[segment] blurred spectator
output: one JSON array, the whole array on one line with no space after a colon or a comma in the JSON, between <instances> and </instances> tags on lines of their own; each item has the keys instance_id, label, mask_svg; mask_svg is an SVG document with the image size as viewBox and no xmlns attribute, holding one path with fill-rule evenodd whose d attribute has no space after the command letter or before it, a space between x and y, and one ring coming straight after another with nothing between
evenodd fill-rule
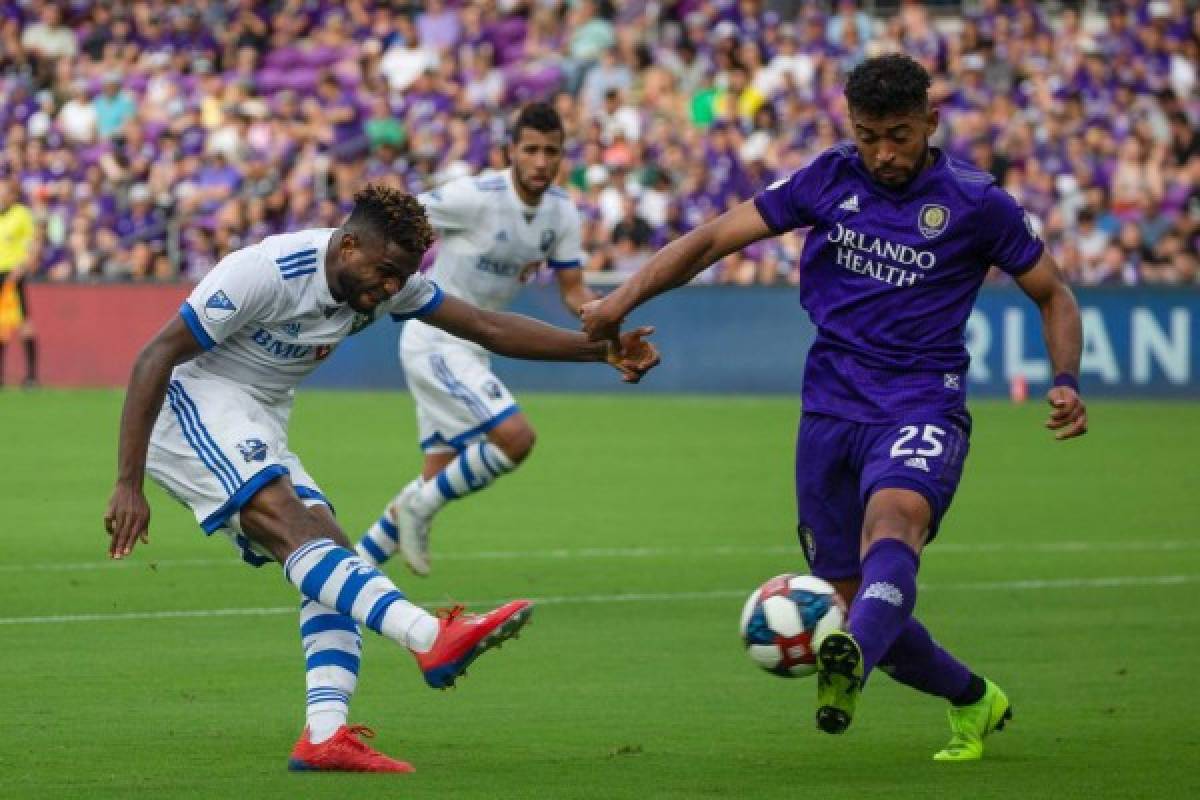
<instances>
[{"instance_id":1,"label":"blurred spectator","mask_svg":"<svg viewBox=\"0 0 1200 800\"><path fill-rule=\"evenodd\" d=\"M115 226L115 232L119 239L118 259L126 267L131 278L140 279L149 277L164 278L172 277L172 268L166 256L167 236L167 221L165 213L153 205L150 188L142 183L132 187L129 194L130 205L126 212L119 217Z\"/></svg>"},{"instance_id":2,"label":"blurred spectator","mask_svg":"<svg viewBox=\"0 0 1200 800\"><path fill-rule=\"evenodd\" d=\"M621 216L613 228L612 233L612 242L619 245L626 240L634 250L644 249L650 244L653 232L648 222L639 214L636 199L626 195L623 199Z\"/></svg>"},{"instance_id":3,"label":"blurred spectator","mask_svg":"<svg viewBox=\"0 0 1200 800\"><path fill-rule=\"evenodd\" d=\"M104 138L110 138L124 127L126 123L136 115L137 108L134 100L130 94L122 90L120 74L109 74L104 77L102 92L92 100L96 116L96 128L99 135Z\"/></svg>"},{"instance_id":4,"label":"blurred spectator","mask_svg":"<svg viewBox=\"0 0 1200 800\"><path fill-rule=\"evenodd\" d=\"M37 22L32 23L23 30L20 39L21 46L30 54L44 62L73 57L78 49L76 35L71 28L63 23L62 11L57 3L47 2L41 6Z\"/></svg>"},{"instance_id":5,"label":"blurred spectator","mask_svg":"<svg viewBox=\"0 0 1200 800\"><path fill-rule=\"evenodd\" d=\"M64 135L73 143L83 145L91 144L96 139L98 118L97 112L88 95L85 84L78 82L73 86L70 98L60 109L56 118L57 125Z\"/></svg>"}]
</instances>

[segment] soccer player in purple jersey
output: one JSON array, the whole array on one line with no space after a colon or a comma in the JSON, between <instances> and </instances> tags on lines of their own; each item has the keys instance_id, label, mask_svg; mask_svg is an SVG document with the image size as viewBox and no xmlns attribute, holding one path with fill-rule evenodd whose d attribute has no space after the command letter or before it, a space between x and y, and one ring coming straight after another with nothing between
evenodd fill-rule
<instances>
[{"instance_id":1,"label":"soccer player in purple jersey","mask_svg":"<svg viewBox=\"0 0 1200 800\"><path fill-rule=\"evenodd\" d=\"M810 228L801 258L800 300L818 329L806 362L796 464L799 534L813 573L832 582L851 605L845 631L831 634L818 646L818 728L832 734L847 730L866 676L878 665L905 685L949 700L952 741L934 759L959 761L981 758L983 737L1012 717L1008 700L997 685L977 675L937 644L914 615L919 559L950 505L967 454L971 419L965 406L967 355L964 327L987 270L993 265L1008 273L1040 309L1045 339L1057 375L1047 397L1052 408L1047 424L1061 441L1086 433L1087 417L1077 386L1082 334L1077 304L1021 207L986 174L929 146L939 115L928 103L929 74L904 54L866 60L850 74L845 88L855 142L831 148L798 172L664 248L617 291L583 308L583 324L590 337L613 339L627 314L654 296L684 284L719 259L761 239L797 228Z\"/></svg>"}]
</instances>

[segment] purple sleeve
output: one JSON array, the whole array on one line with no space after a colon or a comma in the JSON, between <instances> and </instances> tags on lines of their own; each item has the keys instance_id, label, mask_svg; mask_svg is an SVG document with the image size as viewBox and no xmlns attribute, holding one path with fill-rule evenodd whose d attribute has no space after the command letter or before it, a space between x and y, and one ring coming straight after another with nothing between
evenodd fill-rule
<instances>
[{"instance_id":1,"label":"purple sleeve","mask_svg":"<svg viewBox=\"0 0 1200 800\"><path fill-rule=\"evenodd\" d=\"M981 228L983 238L982 249L987 262L1014 276L1021 275L1034 267L1042 254L1044 245L1034 230L1032 222L1027 213L1007 191L993 185L986 191L981 208L982 219L987 222Z\"/></svg>"},{"instance_id":2,"label":"purple sleeve","mask_svg":"<svg viewBox=\"0 0 1200 800\"><path fill-rule=\"evenodd\" d=\"M816 222L815 203L817 191L821 182L814 168L819 161L771 184L754 197L754 203L764 220L774 233L779 234L796 228L811 226Z\"/></svg>"}]
</instances>

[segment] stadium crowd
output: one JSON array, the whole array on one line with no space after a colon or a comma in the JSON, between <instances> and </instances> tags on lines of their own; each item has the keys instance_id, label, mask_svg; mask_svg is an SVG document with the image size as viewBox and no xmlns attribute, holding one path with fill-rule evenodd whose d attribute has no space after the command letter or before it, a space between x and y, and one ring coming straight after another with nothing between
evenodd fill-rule
<instances>
[{"instance_id":1,"label":"stadium crowd","mask_svg":"<svg viewBox=\"0 0 1200 800\"><path fill-rule=\"evenodd\" d=\"M433 0L389 3L366 0L134 0L130 2L0 0L0 180L9 183L0 200L28 207L38 230L22 268L50 279L198 279L226 252L277 231L338 224L356 187L371 179L420 191L456 175L504 165L505 118L523 100L552 99L569 127L563 179L584 212L588 270L618 277L637 267L658 247L798 167L849 134L841 84L847 70L868 55L901 50L921 60L936 77L933 92L943 113L938 145L987 169L1032 212L1071 281L1081 284L1196 284L1200 243L1200 92L1200 9L1185 0L1076 4L986 0L963 4L906 2L872 15L850 0L821 3L762 0ZM801 235L788 234L725 260L699 279L736 285L793 282Z\"/></svg>"}]
</instances>

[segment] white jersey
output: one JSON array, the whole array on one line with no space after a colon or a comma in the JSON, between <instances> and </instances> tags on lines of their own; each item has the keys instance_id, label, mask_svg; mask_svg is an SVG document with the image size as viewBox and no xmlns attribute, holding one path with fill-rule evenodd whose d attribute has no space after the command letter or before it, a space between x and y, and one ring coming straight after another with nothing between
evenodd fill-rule
<instances>
[{"instance_id":1,"label":"white jersey","mask_svg":"<svg viewBox=\"0 0 1200 800\"><path fill-rule=\"evenodd\" d=\"M325 269L326 250L335 229L312 229L265 238L262 242L230 253L199 283L181 307L180 314L206 352L176 369L176 373L215 376L237 383L269 402L283 400L345 337L360 331L387 312L399 320L427 314L439 305L443 296L438 286L417 273L408 278L400 292L379 305L371 314L360 313L332 298Z\"/></svg>"},{"instance_id":2,"label":"white jersey","mask_svg":"<svg viewBox=\"0 0 1200 800\"><path fill-rule=\"evenodd\" d=\"M456 179L435 190L421 194L419 199L440 238L439 252L428 276L447 292L488 310L506 309L519 290L527 271L546 263L552 269L580 268L583 263L580 216L564 190L553 186L545 190L538 207L525 206L513 186L511 169ZM422 323L407 323L403 335L406 346L428 347L451 343L481 350L478 346Z\"/></svg>"}]
</instances>

